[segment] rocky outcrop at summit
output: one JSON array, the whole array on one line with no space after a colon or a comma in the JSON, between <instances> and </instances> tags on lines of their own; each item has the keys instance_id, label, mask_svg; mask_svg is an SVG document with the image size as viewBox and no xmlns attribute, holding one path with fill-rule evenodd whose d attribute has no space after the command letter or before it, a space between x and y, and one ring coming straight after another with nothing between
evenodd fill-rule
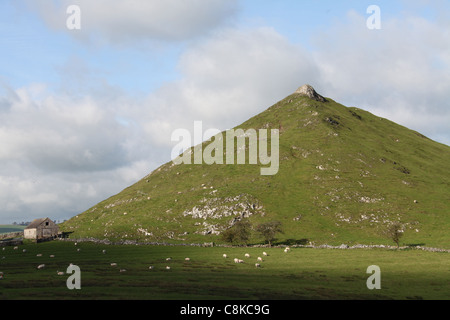
<instances>
[{"instance_id":1,"label":"rocky outcrop at summit","mask_svg":"<svg viewBox=\"0 0 450 320\"><path fill-rule=\"evenodd\" d=\"M311 99L313 99L320 102L326 102L327 100L322 96L317 93L311 85L306 84L296 90L295 93L309 97Z\"/></svg>"}]
</instances>

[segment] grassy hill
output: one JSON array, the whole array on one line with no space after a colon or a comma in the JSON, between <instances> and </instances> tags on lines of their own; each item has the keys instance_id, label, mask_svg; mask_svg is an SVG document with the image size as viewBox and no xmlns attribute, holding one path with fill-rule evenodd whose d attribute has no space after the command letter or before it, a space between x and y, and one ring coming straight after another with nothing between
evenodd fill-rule
<instances>
[{"instance_id":1,"label":"grassy hill","mask_svg":"<svg viewBox=\"0 0 450 320\"><path fill-rule=\"evenodd\" d=\"M194 242L220 242L220 234L239 219L248 219L254 227L259 223L278 220L283 224L284 234L278 235L278 241L310 241L316 244L393 243L382 234L392 222L400 221L405 227L401 243L450 248L448 233L450 225L450 147L433 141L414 131L360 109L346 107L328 98L324 103L298 93L294 93L237 127L244 129L280 129L280 164L278 174L271 176L261 176L260 169L263 165L193 165L167 163L128 188L67 221L59 227L64 231L73 231L72 237L93 237L103 239L133 239L143 241ZM262 243L263 239L253 233L250 243ZM211 142L203 142L203 149Z\"/></svg>"}]
</instances>

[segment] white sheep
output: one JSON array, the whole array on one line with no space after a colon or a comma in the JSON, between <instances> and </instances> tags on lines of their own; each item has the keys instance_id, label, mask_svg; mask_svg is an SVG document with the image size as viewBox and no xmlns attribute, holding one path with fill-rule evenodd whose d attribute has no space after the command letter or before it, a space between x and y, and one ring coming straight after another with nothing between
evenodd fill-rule
<instances>
[{"instance_id":1,"label":"white sheep","mask_svg":"<svg viewBox=\"0 0 450 320\"><path fill-rule=\"evenodd\" d=\"M169 257L170 258L166 258L166 261L171 261L171 258Z\"/></svg>"},{"instance_id":2,"label":"white sheep","mask_svg":"<svg viewBox=\"0 0 450 320\"><path fill-rule=\"evenodd\" d=\"M38 265L37 269L43 269L45 266L45 264L42 264Z\"/></svg>"},{"instance_id":3,"label":"white sheep","mask_svg":"<svg viewBox=\"0 0 450 320\"><path fill-rule=\"evenodd\" d=\"M185 261L190 261L190 258L187 257L186 259L185 257Z\"/></svg>"},{"instance_id":4,"label":"white sheep","mask_svg":"<svg viewBox=\"0 0 450 320\"><path fill-rule=\"evenodd\" d=\"M269 255L265 252L263 252L264 257L265 256L267 256Z\"/></svg>"},{"instance_id":5,"label":"white sheep","mask_svg":"<svg viewBox=\"0 0 450 320\"><path fill-rule=\"evenodd\" d=\"M121 273L126 272L126 269L120 269L119 272Z\"/></svg>"},{"instance_id":6,"label":"white sheep","mask_svg":"<svg viewBox=\"0 0 450 320\"><path fill-rule=\"evenodd\" d=\"M239 261L239 259L235 258L234 259L234 263L238 263Z\"/></svg>"},{"instance_id":7,"label":"white sheep","mask_svg":"<svg viewBox=\"0 0 450 320\"><path fill-rule=\"evenodd\" d=\"M102 253L105 254L106 254L106 250L102 250Z\"/></svg>"},{"instance_id":8,"label":"white sheep","mask_svg":"<svg viewBox=\"0 0 450 320\"><path fill-rule=\"evenodd\" d=\"M258 263L256 263L255 266L256 268L260 268L262 266Z\"/></svg>"},{"instance_id":9,"label":"white sheep","mask_svg":"<svg viewBox=\"0 0 450 320\"><path fill-rule=\"evenodd\" d=\"M258 261L262 262L264 260L260 257L258 257L257 260Z\"/></svg>"},{"instance_id":10,"label":"white sheep","mask_svg":"<svg viewBox=\"0 0 450 320\"><path fill-rule=\"evenodd\" d=\"M53 255L48 256L51 258L52 258L56 257Z\"/></svg>"},{"instance_id":11,"label":"white sheep","mask_svg":"<svg viewBox=\"0 0 450 320\"><path fill-rule=\"evenodd\" d=\"M64 275L64 272L58 271L57 270L57 275L61 276Z\"/></svg>"},{"instance_id":12,"label":"white sheep","mask_svg":"<svg viewBox=\"0 0 450 320\"><path fill-rule=\"evenodd\" d=\"M290 250L289 246L288 248L287 246L284 250L285 253L289 252Z\"/></svg>"},{"instance_id":13,"label":"white sheep","mask_svg":"<svg viewBox=\"0 0 450 320\"><path fill-rule=\"evenodd\" d=\"M111 263L111 266L117 266L117 263Z\"/></svg>"},{"instance_id":14,"label":"white sheep","mask_svg":"<svg viewBox=\"0 0 450 320\"><path fill-rule=\"evenodd\" d=\"M223 258L227 258L227 254L223 254Z\"/></svg>"},{"instance_id":15,"label":"white sheep","mask_svg":"<svg viewBox=\"0 0 450 320\"><path fill-rule=\"evenodd\" d=\"M166 270L170 270L172 268L170 266L166 266Z\"/></svg>"},{"instance_id":16,"label":"white sheep","mask_svg":"<svg viewBox=\"0 0 450 320\"><path fill-rule=\"evenodd\" d=\"M244 260L240 260L239 258L238 263L244 263Z\"/></svg>"},{"instance_id":17,"label":"white sheep","mask_svg":"<svg viewBox=\"0 0 450 320\"><path fill-rule=\"evenodd\" d=\"M25 253L28 251L25 249L22 250L24 254Z\"/></svg>"},{"instance_id":18,"label":"white sheep","mask_svg":"<svg viewBox=\"0 0 450 320\"><path fill-rule=\"evenodd\" d=\"M39 257L42 257L42 254L38 254L35 256Z\"/></svg>"},{"instance_id":19,"label":"white sheep","mask_svg":"<svg viewBox=\"0 0 450 320\"><path fill-rule=\"evenodd\" d=\"M14 250L18 250L18 247L16 246L12 249Z\"/></svg>"},{"instance_id":20,"label":"white sheep","mask_svg":"<svg viewBox=\"0 0 450 320\"><path fill-rule=\"evenodd\" d=\"M154 266L149 266L149 269L152 270L154 269Z\"/></svg>"},{"instance_id":21,"label":"white sheep","mask_svg":"<svg viewBox=\"0 0 450 320\"><path fill-rule=\"evenodd\" d=\"M250 258L250 256L247 252L245 255L246 258Z\"/></svg>"}]
</instances>

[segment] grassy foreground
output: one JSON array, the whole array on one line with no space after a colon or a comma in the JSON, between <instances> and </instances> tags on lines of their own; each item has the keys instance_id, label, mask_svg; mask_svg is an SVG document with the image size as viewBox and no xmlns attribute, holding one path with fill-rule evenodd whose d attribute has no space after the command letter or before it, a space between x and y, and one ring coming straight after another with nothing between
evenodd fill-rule
<instances>
[{"instance_id":1,"label":"grassy foreground","mask_svg":"<svg viewBox=\"0 0 450 320\"><path fill-rule=\"evenodd\" d=\"M4 272L0 284L0 300L15 299L135 299L193 300L200 299L212 300L243 299L248 300L265 299L269 300L310 299L449 299L450 260L448 253L438 253L415 250L362 249L344 250L293 248L286 254L282 248L252 248L137 246L110 246L88 243L54 242L22 245L15 251L12 246L0 251L0 272ZM70 290L65 286L69 274L58 275L57 271L65 271L71 262L81 268L81 290ZM381 270L381 290L369 290L365 284L369 276L366 272L369 265L378 265ZM262 257L261 268L254 267L258 256ZM234 264L233 258L243 259L246 263ZM45 269L36 269L39 264L45 264ZM262 251L269 253L267 257L263 257ZM245 257L246 252L250 254L250 258ZM223 257L224 252L229 258ZM166 266L172 267L167 271ZM117 266L110 265L117 262Z\"/></svg>"}]
</instances>

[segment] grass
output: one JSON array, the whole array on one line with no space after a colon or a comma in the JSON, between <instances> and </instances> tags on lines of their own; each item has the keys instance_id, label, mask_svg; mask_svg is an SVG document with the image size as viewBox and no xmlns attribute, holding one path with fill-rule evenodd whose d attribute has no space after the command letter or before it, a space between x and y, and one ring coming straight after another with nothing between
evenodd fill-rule
<instances>
[{"instance_id":1,"label":"grass","mask_svg":"<svg viewBox=\"0 0 450 320\"><path fill-rule=\"evenodd\" d=\"M172 246L110 246L87 243L80 243L76 246L70 242L53 241L47 243L22 245L18 250L8 247L0 253L0 272L4 272L4 279L0 280L0 300L17 299L75 299L90 300L94 299L183 300L300 300L309 299L325 300L342 299L394 299L398 300L417 299L448 299L450 295L448 281L450 274L448 253L437 253L414 250L363 249L345 250L294 248L288 253L284 253L282 248L206 247ZM65 271L71 262L81 268L81 290L68 290L66 286L68 275L58 276L57 271ZM369 265L378 265L381 270L381 290L368 290L365 282L369 276L366 272ZM259 255L264 258L261 268L254 268ZM235 257L244 259L245 263L236 265L233 261ZM46 264L45 269L37 270L38 264ZM263 249L270 255L263 257ZM226 260L221 256L225 253L229 256ZM244 253L249 253L251 257L245 258ZM117 267L110 266L112 262L117 263ZM121 274L118 269L127 269ZM147 269L150 265L154 266L153 270ZM168 264L172 270L164 269Z\"/></svg>"}]
</instances>

